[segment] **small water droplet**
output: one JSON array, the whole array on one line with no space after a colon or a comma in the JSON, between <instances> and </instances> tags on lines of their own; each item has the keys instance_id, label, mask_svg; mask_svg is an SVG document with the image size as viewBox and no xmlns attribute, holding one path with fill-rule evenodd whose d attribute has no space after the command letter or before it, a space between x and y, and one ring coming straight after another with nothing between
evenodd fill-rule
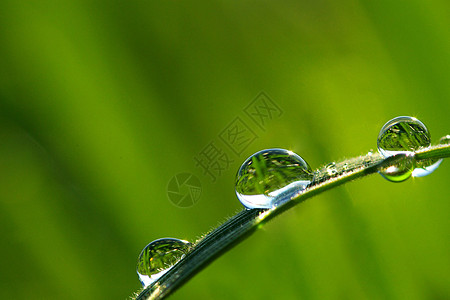
<instances>
[{"instance_id":1,"label":"small water droplet","mask_svg":"<svg viewBox=\"0 0 450 300\"><path fill-rule=\"evenodd\" d=\"M249 157L242 165L239 170L236 177L236 193L239 200L247 209L258 208L272 208L288 201L297 194L305 189L311 182L314 176L308 164L299 156L291 151L283 149L267 149L258 152Z\"/></svg>"},{"instance_id":2,"label":"small water droplet","mask_svg":"<svg viewBox=\"0 0 450 300\"><path fill-rule=\"evenodd\" d=\"M364 166L369 166L373 160L373 150L371 150L373 149L369 150L367 154L364 156L363 157L363 161L362 161Z\"/></svg>"},{"instance_id":3,"label":"small water droplet","mask_svg":"<svg viewBox=\"0 0 450 300\"><path fill-rule=\"evenodd\" d=\"M144 288L151 284L165 273L189 252L191 245L188 241L172 238L161 238L163 239L158 239L148 244L141 252L138 258L137 269L137 273L140 281Z\"/></svg>"},{"instance_id":4,"label":"small water droplet","mask_svg":"<svg viewBox=\"0 0 450 300\"><path fill-rule=\"evenodd\" d=\"M328 175L331 176L336 175L338 171L337 170L336 163L334 162L330 162L332 163L327 164L325 167Z\"/></svg>"},{"instance_id":5,"label":"small water droplet","mask_svg":"<svg viewBox=\"0 0 450 300\"><path fill-rule=\"evenodd\" d=\"M348 163L344 163L343 168L344 171L347 171L349 168L349 164Z\"/></svg>"},{"instance_id":6,"label":"small water droplet","mask_svg":"<svg viewBox=\"0 0 450 300\"><path fill-rule=\"evenodd\" d=\"M422 171L427 172L425 168L433 164L435 161L420 162L417 166L413 156L413 152L421 148L429 147L431 143L430 133L424 124L419 120L413 117L405 116L400 116L389 121L384 125L380 131L377 141L378 150L384 157L388 157L399 154L405 154L409 157L403 162L384 168L380 172L384 178L394 182L400 182L405 180L412 176L424 176Z\"/></svg>"},{"instance_id":7,"label":"small water droplet","mask_svg":"<svg viewBox=\"0 0 450 300\"><path fill-rule=\"evenodd\" d=\"M426 159L428 160L423 160L419 162L417 162L416 167L412 174L413 177L421 177L426 176L432 173L439 167L443 160L444 159ZM444 136L440 139L439 144L446 144L450 143L450 135L445 135L447 136Z\"/></svg>"},{"instance_id":8,"label":"small water droplet","mask_svg":"<svg viewBox=\"0 0 450 300\"><path fill-rule=\"evenodd\" d=\"M439 142L439 144L450 144L450 135L448 135L441 137L441 138Z\"/></svg>"}]
</instances>

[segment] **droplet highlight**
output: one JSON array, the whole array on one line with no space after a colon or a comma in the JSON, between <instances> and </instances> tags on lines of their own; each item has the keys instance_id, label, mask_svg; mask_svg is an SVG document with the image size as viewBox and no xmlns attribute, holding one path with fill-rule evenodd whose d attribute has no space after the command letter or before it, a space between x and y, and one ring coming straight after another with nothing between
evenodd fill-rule
<instances>
[{"instance_id":1,"label":"droplet highlight","mask_svg":"<svg viewBox=\"0 0 450 300\"><path fill-rule=\"evenodd\" d=\"M161 238L163 239L158 239L148 244L141 252L138 258L137 267L137 273L140 281L144 288L150 285L169 270L181 259L189 252L191 245L188 241L172 238Z\"/></svg>"},{"instance_id":2,"label":"droplet highlight","mask_svg":"<svg viewBox=\"0 0 450 300\"><path fill-rule=\"evenodd\" d=\"M256 153L249 157L241 166L236 176L235 188L238 199L247 209L260 208L272 208L280 205L288 201L306 188L311 182L314 176L312 170L303 158L293 152L288 150L275 148L263 150Z\"/></svg>"}]
</instances>

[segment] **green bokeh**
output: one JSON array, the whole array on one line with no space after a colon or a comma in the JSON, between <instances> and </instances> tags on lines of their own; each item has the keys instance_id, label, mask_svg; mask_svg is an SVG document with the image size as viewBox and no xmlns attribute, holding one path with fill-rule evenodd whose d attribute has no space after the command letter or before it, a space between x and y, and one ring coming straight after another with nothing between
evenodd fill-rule
<instances>
[{"instance_id":1,"label":"green bokeh","mask_svg":"<svg viewBox=\"0 0 450 300\"><path fill-rule=\"evenodd\" d=\"M2 0L0 6L0 222L1 229L0 298L67 299L125 299L141 287L135 272L137 257L147 243L162 236L194 240L241 208L232 188L236 171L247 156L263 148L277 147L290 149L302 156L314 168L342 157L359 155L375 148L379 129L387 120L400 115L412 115L423 121L432 133L432 144L450 132L450 33L449 4L445 1L202 1L183 3L176 1L28 1ZM450 177L450 165L445 161L434 174L395 185L377 175L327 192L289 211L214 262L174 295L172 299L298 299L439 299L450 295L450 204L446 188ZM170 179L181 171L193 173L202 181L201 199L191 208L178 208L169 201L165 190ZM220 142L219 134L238 116L259 136L238 156ZM195 158L212 140L233 160L214 183L196 164ZM263 90L284 112L261 129L244 113L244 108Z\"/></svg>"}]
</instances>

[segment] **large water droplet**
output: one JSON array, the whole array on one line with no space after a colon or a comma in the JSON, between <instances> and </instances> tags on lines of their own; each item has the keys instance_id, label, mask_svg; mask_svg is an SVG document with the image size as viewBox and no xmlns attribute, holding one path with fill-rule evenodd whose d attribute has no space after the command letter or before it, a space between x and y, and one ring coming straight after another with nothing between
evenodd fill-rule
<instances>
[{"instance_id":1,"label":"large water droplet","mask_svg":"<svg viewBox=\"0 0 450 300\"><path fill-rule=\"evenodd\" d=\"M429 131L423 123L414 117L404 116L400 116L389 121L384 125L380 131L377 142L378 150L385 158L396 154L412 152L421 148L430 146L431 141Z\"/></svg>"},{"instance_id":2,"label":"large water droplet","mask_svg":"<svg viewBox=\"0 0 450 300\"><path fill-rule=\"evenodd\" d=\"M303 190L310 184L314 176L308 164L299 156L291 151L283 149L267 149L258 152L249 157L242 165L239 170L236 177L236 194L240 201L247 209L258 208L272 208L286 202Z\"/></svg>"},{"instance_id":3,"label":"large water droplet","mask_svg":"<svg viewBox=\"0 0 450 300\"><path fill-rule=\"evenodd\" d=\"M394 165L384 168L380 172L384 178L394 182L398 182L403 181L412 176L421 176L421 169L425 172L427 167L435 163L435 161L424 161L417 165L413 157L413 152L421 148L430 147L431 141L429 132L425 125L419 120L413 117L405 116L400 116L389 121L381 128L377 141L378 151L385 157L401 154L406 154L407 158L403 161Z\"/></svg>"},{"instance_id":4,"label":"large water droplet","mask_svg":"<svg viewBox=\"0 0 450 300\"><path fill-rule=\"evenodd\" d=\"M140 281L145 288L152 283L168 271L168 270L188 253L191 245L189 242L173 238L161 238L163 239L158 239L150 243L143 249L138 258L137 269L137 273Z\"/></svg>"}]
</instances>

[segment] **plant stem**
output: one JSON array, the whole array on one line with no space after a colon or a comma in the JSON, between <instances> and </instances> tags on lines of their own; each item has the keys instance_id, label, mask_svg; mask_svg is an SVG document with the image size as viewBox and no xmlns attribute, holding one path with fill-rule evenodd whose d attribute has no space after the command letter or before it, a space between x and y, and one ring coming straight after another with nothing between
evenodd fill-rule
<instances>
[{"instance_id":1,"label":"plant stem","mask_svg":"<svg viewBox=\"0 0 450 300\"><path fill-rule=\"evenodd\" d=\"M331 171L326 166L318 169L314 172L315 176L311 184L305 189L280 206L269 209L260 209L242 210L211 232L206 235L192 246L192 250L166 273L151 285L143 290L136 296L135 300L150 299L161 299L172 293L219 256L243 240L257 230L258 228L283 212L313 196L345 183L377 172L381 168L398 163L405 159L411 159L409 155L401 154L385 158L378 153L373 154L370 152L365 155L337 162ZM434 146L416 151L414 155L416 160L450 157L450 144Z\"/></svg>"}]
</instances>

